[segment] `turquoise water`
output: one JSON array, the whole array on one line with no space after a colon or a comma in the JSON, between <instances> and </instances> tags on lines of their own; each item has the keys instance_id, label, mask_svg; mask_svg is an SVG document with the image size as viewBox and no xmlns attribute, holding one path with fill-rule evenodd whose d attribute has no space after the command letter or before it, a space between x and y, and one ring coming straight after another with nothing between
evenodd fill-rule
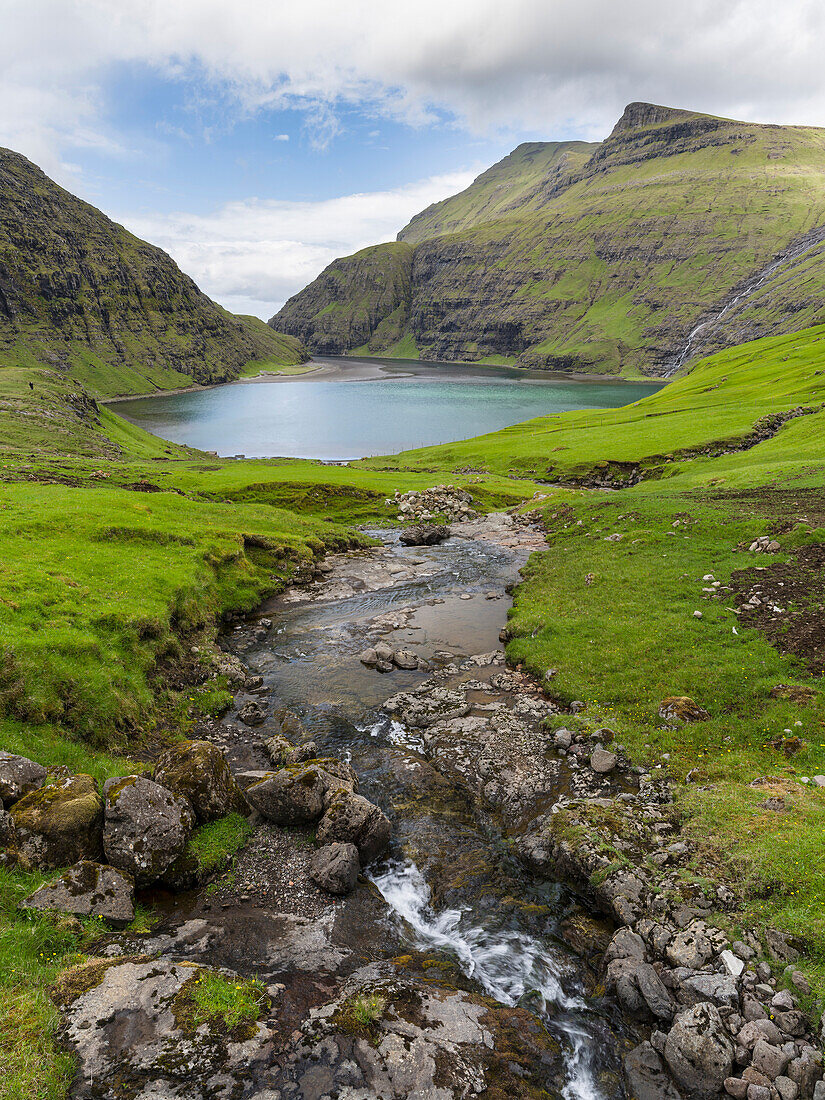
<instances>
[{"instance_id":1,"label":"turquoise water","mask_svg":"<svg viewBox=\"0 0 825 1100\"><path fill-rule=\"evenodd\" d=\"M388 365L346 362L339 380L301 379L232 384L203 391L136 399L115 404L115 412L162 438L228 456L243 454L249 457L291 457L345 460L468 438L536 417L568 410L624 406L661 388L647 383L589 382L543 377L507 368L481 368L392 363ZM346 380L360 369L371 378L359 381ZM340 367L339 361L319 361L320 365Z\"/></svg>"}]
</instances>

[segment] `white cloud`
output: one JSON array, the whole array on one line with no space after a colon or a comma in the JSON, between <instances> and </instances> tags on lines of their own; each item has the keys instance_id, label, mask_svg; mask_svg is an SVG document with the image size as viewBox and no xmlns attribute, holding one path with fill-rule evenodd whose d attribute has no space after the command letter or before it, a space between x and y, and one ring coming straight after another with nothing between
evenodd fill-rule
<instances>
[{"instance_id":1,"label":"white cloud","mask_svg":"<svg viewBox=\"0 0 825 1100\"><path fill-rule=\"evenodd\" d=\"M349 195L319 202L252 201L228 203L211 215L175 214L151 217L122 215L118 217L132 232L165 248L204 291L234 312L253 313L268 320L288 297L302 288L334 259L380 241L392 240L406 222L424 207L466 187L474 177L473 171L432 177L394 190Z\"/></svg>"},{"instance_id":2,"label":"white cloud","mask_svg":"<svg viewBox=\"0 0 825 1100\"><path fill-rule=\"evenodd\" d=\"M825 122L825 88L821 58L825 12L818 0L683 0L675 5L649 0L422 0L411 5L382 0L268 0L0 0L0 94L4 105L0 139L52 166L63 152L84 139L117 145L117 137L108 133L99 89L103 76L122 63L143 63L180 80L195 73L231 97L239 111L254 111L263 107L292 107L305 112L310 140L321 146L339 132L338 109L345 104L368 104L372 112L422 125L441 109L476 131L538 129L550 136L567 124L585 136L602 135L628 100L643 99L757 119L814 124Z\"/></svg>"},{"instance_id":3,"label":"white cloud","mask_svg":"<svg viewBox=\"0 0 825 1100\"><path fill-rule=\"evenodd\" d=\"M275 136L273 140L280 142L288 142L290 139L290 135L283 133Z\"/></svg>"}]
</instances>

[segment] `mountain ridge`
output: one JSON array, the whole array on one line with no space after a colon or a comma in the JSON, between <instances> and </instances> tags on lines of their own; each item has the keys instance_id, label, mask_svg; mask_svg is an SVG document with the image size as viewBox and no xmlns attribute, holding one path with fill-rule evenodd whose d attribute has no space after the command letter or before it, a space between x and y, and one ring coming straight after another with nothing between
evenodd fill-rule
<instances>
[{"instance_id":1,"label":"mountain ridge","mask_svg":"<svg viewBox=\"0 0 825 1100\"><path fill-rule=\"evenodd\" d=\"M37 165L12 150L0 149L0 366L43 365L70 373L99 394L136 393L190 384L232 380L249 361L300 362L306 355L294 339L230 314L206 296L163 250L139 239L90 204L57 185Z\"/></svg>"},{"instance_id":2,"label":"mountain ridge","mask_svg":"<svg viewBox=\"0 0 825 1100\"><path fill-rule=\"evenodd\" d=\"M466 190L420 212L399 232L397 242L411 246L413 254L403 256L387 243L335 261L269 321L274 329L297 336L315 350L338 354L400 355L428 360L501 361L534 368L639 376L667 374L689 334L703 318L720 313L736 291L812 230L825 225L825 130L743 122L655 104L630 103L603 143L525 143L478 177ZM773 279L745 309L725 316L726 322L736 319L737 341L803 328L819 321L818 289L825 288L825 261L816 251L797 279ZM386 286L400 284L388 269L403 263L410 294L386 298ZM727 344L725 331L711 325L700 350L709 351Z\"/></svg>"}]
</instances>

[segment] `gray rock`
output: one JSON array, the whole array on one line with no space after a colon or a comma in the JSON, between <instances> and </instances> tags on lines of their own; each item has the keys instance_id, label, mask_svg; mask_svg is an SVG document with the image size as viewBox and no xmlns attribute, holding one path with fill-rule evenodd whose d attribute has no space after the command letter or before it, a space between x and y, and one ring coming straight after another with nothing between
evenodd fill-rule
<instances>
[{"instance_id":1,"label":"gray rock","mask_svg":"<svg viewBox=\"0 0 825 1100\"><path fill-rule=\"evenodd\" d=\"M779 1046L782 1042L782 1034L774 1022L769 1019L761 1019L746 1023L737 1034L737 1043L748 1050L752 1050L758 1040L763 1039L772 1044Z\"/></svg>"},{"instance_id":2,"label":"gray rock","mask_svg":"<svg viewBox=\"0 0 825 1100\"><path fill-rule=\"evenodd\" d=\"M616 754L602 748L597 748L592 754L590 758L590 765L593 771L600 774L607 774L614 770L617 764L617 758Z\"/></svg>"},{"instance_id":3,"label":"gray rock","mask_svg":"<svg viewBox=\"0 0 825 1100\"><path fill-rule=\"evenodd\" d=\"M772 1081L778 1076L784 1075L791 1059L780 1047L769 1043L763 1038L759 1038L754 1045L751 1062L753 1068L762 1073Z\"/></svg>"},{"instance_id":4,"label":"gray rock","mask_svg":"<svg viewBox=\"0 0 825 1100\"><path fill-rule=\"evenodd\" d=\"M156 783L141 776L130 776L108 780L104 785L105 811L103 837L104 852L109 863L132 874L137 885L146 885L158 880L184 850L195 822L189 802Z\"/></svg>"},{"instance_id":5,"label":"gray rock","mask_svg":"<svg viewBox=\"0 0 825 1100\"><path fill-rule=\"evenodd\" d=\"M379 660L375 648L371 647L361 653L359 657L360 662L369 668L374 668Z\"/></svg>"},{"instance_id":6,"label":"gray rock","mask_svg":"<svg viewBox=\"0 0 825 1100\"><path fill-rule=\"evenodd\" d=\"M793 962L799 958L799 951L791 944L789 936L774 929L770 928L766 930L765 937L767 944L769 953L771 957L780 961Z\"/></svg>"},{"instance_id":7,"label":"gray rock","mask_svg":"<svg viewBox=\"0 0 825 1100\"><path fill-rule=\"evenodd\" d=\"M684 1010L677 1015L665 1045L665 1058L677 1084L701 1096L711 1097L720 1091L726 1078L732 1076L733 1060L733 1046L726 1032L717 1008L711 1004L703 1003Z\"/></svg>"},{"instance_id":8,"label":"gray rock","mask_svg":"<svg viewBox=\"0 0 825 1100\"><path fill-rule=\"evenodd\" d=\"M379 808L361 796L348 791L338 791L330 803L318 827L317 836L319 844L327 844L337 841L355 844L363 866L384 852L389 842L391 834L391 825L389 820Z\"/></svg>"},{"instance_id":9,"label":"gray rock","mask_svg":"<svg viewBox=\"0 0 825 1100\"><path fill-rule=\"evenodd\" d=\"M744 957L733 951L726 949L720 953L720 960L728 974L737 979L743 972L745 968ZM746 947L742 943L741 947Z\"/></svg>"},{"instance_id":10,"label":"gray rock","mask_svg":"<svg viewBox=\"0 0 825 1100\"><path fill-rule=\"evenodd\" d=\"M825 1100L825 1081L819 1079L814 1086L813 1093L813 1100Z\"/></svg>"},{"instance_id":11,"label":"gray rock","mask_svg":"<svg viewBox=\"0 0 825 1100\"><path fill-rule=\"evenodd\" d=\"M821 1055L812 1048L808 1047L801 1051L799 1057L790 1061L785 1074L798 1085L801 1097L809 1097L813 1095L816 1082L822 1077Z\"/></svg>"},{"instance_id":12,"label":"gray rock","mask_svg":"<svg viewBox=\"0 0 825 1100\"><path fill-rule=\"evenodd\" d=\"M572 732L566 729L556 730L553 736L553 740L556 746L561 749L567 750L571 747L573 740L573 736Z\"/></svg>"},{"instance_id":13,"label":"gray rock","mask_svg":"<svg viewBox=\"0 0 825 1100\"><path fill-rule=\"evenodd\" d=\"M788 1077L781 1075L774 1080L774 1086L779 1094L781 1100L797 1100L799 1093L799 1088L797 1084Z\"/></svg>"},{"instance_id":14,"label":"gray rock","mask_svg":"<svg viewBox=\"0 0 825 1100\"><path fill-rule=\"evenodd\" d=\"M615 959L628 958L644 961L646 953L644 941L640 935L625 926L615 932L605 952L603 961L606 966Z\"/></svg>"},{"instance_id":15,"label":"gray rock","mask_svg":"<svg viewBox=\"0 0 825 1100\"><path fill-rule=\"evenodd\" d=\"M8 807L26 794L42 786L48 774L47 769L41 765L27 758L6 752L0 750L0 803Z\"/></svg>"},{"instance_id":16,"label":"gray rock","mask_svg":"<svg viewBox=\"0 0 825 1100\"><path fill-rule=\"evenodd\" d=\"M624 1060L624 1071L627 1096L637 1100L680 1100L680 1094L666 1073L661 1060L651 1043L643 1042L628 1053Z\"/></svg>"},{"instance_id":17,"label":"gray rock","mask_svg":"<svg viewBox=\"0 0 825 1100\"><path fill-rule=\"evenodd\" d=\"M788 990L781 990L773 995L771 1002L772 1007L783 1011L787 1011L794 1008L794 1001L792 996Z\"/></svg>"},{"instance_id":18,"label":"gray rock","mask_svg":"<svg viewBox=\"0 0 825 1100\"><path fill-rule=\"evenodd\" d=\"M681 986L681 991L684 995L685 1003L694 1004L704 1001L708 1001L719 1007L737 1008L739 1003L738 993L735 980L731 977L718 974L700 974L684 981Z\"/></svg>"},{"instance_id":19,"label":"gray rock","mask_svg":"<svg viewBox=\"0 0 825 1100\"><path fill-rule=\"evenodd\" d=\"M650 964L641 963L636 967L635 978L640 992L651 1014L658 1019L669 1021L674 1017L675 1008L671 996L654 968Z\"/></svg>"},{"instance_id":20,"label":"gray rock","mask_svg":"<svg viewBox=\"0 0 825 1100\"><path fill-rule=\"evenodd\" d=\"M310 874L314 882L328 893L339 896L347 895L355 889L360 869L358 850L353 843L334 842L318 849L311 860Z\"/></svg>"},{"instance_id":21,"label":"gray rock","mask_svg":"<svg viewBox=\"0 0 825 1100\"><path fill-rule=\"evenodd\" d=\"M18 851L16 828L11 814L7 811L0 809L0 866L12 866L16 863Z\"/></svg>"},{"instance_id":22,"label":"gray rock","mask_svg":"<svg viewBox=\"0 0 825 1100\"><path fill-rule=\"evenodd\" d=\"M227 1042L222 1020L214 1019L193 1029L179 1013L191 984L208 970L192 962L174 962L167 958L132 957L106 961L94 960L69 972L59 982L56 995L63 1014L65 1042L78 1059L78 1070L72 1093L75 1100L100 1100L104 1097L140 1095L143 1100L192 1100L205 1096L225 1098L249 1093L252 1083L262 1079L273 1059L272 1032L267 1023L253 1022L240 1040Z\"/></svg>"},{"instance_id":23,"label":"gray rock","mask_svg":"<svg viewBox=\"0 0 825 1100\"><path fill-rule=\"evenodd\" d=\"M701 969L709 960L712 956L712 946L701 922L696 922L677 934L666 949L666 956L671 965L679 967L686 967L696 970Z\"/></svg>"},{"instance_id":24,"label":"gray rock","mask_svg":"<svg viewBox=\"0 0 825 1100\"><path fill-rule=\"evenodd\" d=\"M747 1100L771 1100L771 1094L770 1087L751 1083L747 1089Z\"/></svg>"},{"instance_id":25,"label":"gray rock","mask_svg":"<svg viewBox=\"0 0 825 1100\"><path fill-rule=\"evenodd\" d=\"M42 886L20 903L20 907L34 910L67 912L80 917L100 917L116 928L123 928L134 919L134 880L132 876L113 867L89 861L82 861L66 871L54 882Z\"/></svg>"},{"instance_id":26,"label":"gray rock","mask_svg":"<svg viewBox=\"0 0 825 1100\"><path fill-rule=\"evenodd\" d=\"M285 737L280 734L276 734L265 742L264 746L273 763L276 767L297 765L318 758L316 743L312 741L295 746ZM258 778L263 778L266 773L262 773Z\"/></svg>"}]
</instances>

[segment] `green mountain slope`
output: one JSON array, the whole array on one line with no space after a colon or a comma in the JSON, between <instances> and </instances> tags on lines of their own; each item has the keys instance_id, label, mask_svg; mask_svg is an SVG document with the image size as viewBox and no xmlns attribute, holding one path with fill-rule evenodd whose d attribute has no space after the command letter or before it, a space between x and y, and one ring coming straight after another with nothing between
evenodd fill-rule
<instances>
[{"instance_id":1,"label":"green mountain slope","mask_svg":"<svg viewBox=\"0 0 825 1100\"><path fill-rule=\"evenodd\" d=\"M103 396L232 379L250 360L281 364L300 362L306 356L296 340L228 313L202 293L163 250L141 241L93 207L60 188L29 160L11 151L0 149L0 366L25 367L43 365L69 372Z\"/></svg>"},{"instance_id":2,"label":"green mountain slope","mask_svg":"<svg viewBox=\"0 0 825 1100\"><path fill-rule=\"evenodd\" d=\"M270 325L327 352L391 354L413 347L424 360L479 360L495 356L527 367L629 374L665 374L685 359L727 343L725 328L733 322L736 340L797 330L820 320L817 299L825 283L819 227L825 226L825 130L744 123L647 104L630 104L607 140L596 146L556 144L522 146L460 194L421 213L398 237L412 249L408 298L376 293L376 288L400 287L394 276L398 253L386 244L337 261L271 319ZM752 285L791 246L801 254L720 318L729 300ZM715 319L703 332L705 346L688 338L697 325ZM365 263L370 267L370 281L361 278ZM356 332L350 323L354 313L361 319Z\"/></svg>"}]
</instances>

